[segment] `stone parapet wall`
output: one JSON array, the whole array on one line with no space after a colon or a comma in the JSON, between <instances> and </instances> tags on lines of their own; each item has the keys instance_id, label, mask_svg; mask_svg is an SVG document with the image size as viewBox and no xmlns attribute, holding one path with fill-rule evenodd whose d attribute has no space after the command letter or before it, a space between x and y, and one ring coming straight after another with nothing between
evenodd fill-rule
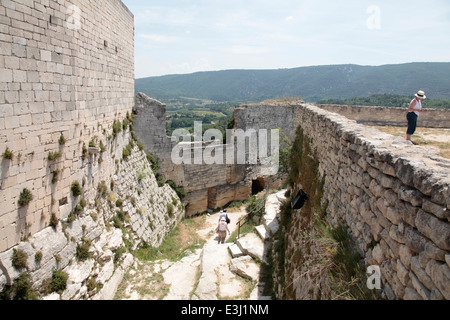
<instances>
[{"instance_id":1,"label":"stone parapet wall","mask_svg":"<svg viewBox=\"0 0 450 320\"><path fill-rule=\"evenodd\" d=\"M387 107L365 106L330 105L324 105L322 104L317 106L323 109L331 112L340 114L350 119L366 125L375 125L384 126L388 125L395 126L402 126L407 127L407 119L406 121L407 108L393 108ZM422 127L435 128L450 128L450 109L429 109L425 107L424 112L420 115L418 124ZM423 105L427 105L425 101Z\"/></svg>"},{"instance_id":2,"label":"stone parapet wall","mask_svg":"<svg viewBox=\"0 0 450 320\"><path fill-rule=\"evenodd\" d=\"M319 166L320 175L325 178L323 201L328 201L327 216L334 225L346 224L358 250L364 258L366 266L377 265L381 271L382 290L388 299L450 299L450 161L442 158L435 152L426 147L414 146L403 139L366 127L335 113L331 113L310 104L298 104L296 108L298 124L309 139Z\"/></svg>"}]
</instances>

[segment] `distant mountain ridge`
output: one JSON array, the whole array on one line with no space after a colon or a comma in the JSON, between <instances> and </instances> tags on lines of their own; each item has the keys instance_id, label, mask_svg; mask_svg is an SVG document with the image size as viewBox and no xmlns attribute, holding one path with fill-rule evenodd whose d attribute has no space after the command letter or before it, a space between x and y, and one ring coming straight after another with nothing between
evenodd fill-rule
<instances>
[{"instance_id":1,"label":"distant mountain ridge","mask_svg":"<svg viewBox=\"0 0 450 320\"><path fill-rule=\"evenodd\" d=\"M377 94L391 94L411 96L420 89L425 91L428 97L432 99L450 99L450 62L436 63L414 63L378 66L342 65L316 66L288 69L266 70L232 70L203 72L181 75L172 75L135 79L135 92L143 92L150 96L161 100L179 97L190 97L217 101L246 102L287 97L302 97L305 101L312 102L325 99L345 99L357 97L365 97Z\"/></svg>"}]
</instances>

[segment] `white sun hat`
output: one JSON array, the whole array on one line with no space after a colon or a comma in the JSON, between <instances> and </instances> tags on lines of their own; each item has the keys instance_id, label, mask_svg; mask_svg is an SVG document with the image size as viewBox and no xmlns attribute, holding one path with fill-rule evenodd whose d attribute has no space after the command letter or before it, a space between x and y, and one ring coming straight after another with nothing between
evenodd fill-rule
<instances>
[{"instance_id":1,"label":"white sun hat","mask_svg":"<svg viewBox=\"0 0 450 320\"><path fill-rule=\"evenodd\" d=\"M415 94L416 97L421 99L425 99L427 98L424 91L420 90L417 94Z\"/></svg>"}]
</instances>

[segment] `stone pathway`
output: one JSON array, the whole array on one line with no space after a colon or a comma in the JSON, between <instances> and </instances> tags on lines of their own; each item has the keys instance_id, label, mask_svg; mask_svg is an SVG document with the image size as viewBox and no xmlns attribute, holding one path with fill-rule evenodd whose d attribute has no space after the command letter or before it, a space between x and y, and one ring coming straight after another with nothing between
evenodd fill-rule
<instances>
[{"instance_id":1,"label":"stone pathway","mask_svg":"<svg viewBox=\"0 0 450 320\"><path fill-rule=\"evenodd\" d=\"M264 224L256 228L255 232L242 236L233 244L218 244L214 230L218 222L219 214L209 215L206 220L205 227L196 232L207 241L203 248L191 253L178 262L160 261L144 263L136 261L126 280L128 284L124 292L125 299L134 300L219 300L223 299L244 300L256 300L271 299L262 295L265 283L260 283L260 264L265 262L265 242L277 228L280 199L284 198L285 189L277 193L269 195L266 204L266 214L263 219ZM247 213L243 210L228 213L231 220L229 227L231 234L237 228L236 222Z\"/></svg>"}]
</instances>

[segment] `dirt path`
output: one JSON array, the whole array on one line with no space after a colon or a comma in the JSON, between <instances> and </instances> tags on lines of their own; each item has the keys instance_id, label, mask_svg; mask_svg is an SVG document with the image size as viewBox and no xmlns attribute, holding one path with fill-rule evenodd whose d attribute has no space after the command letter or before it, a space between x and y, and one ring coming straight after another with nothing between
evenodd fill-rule
<instances>
[{"instance_id":1,"label":"dirt path","mask_svg":"<svg viewBox=\"0 0 450 320\"><path fill-rule=\"evenodd\" d=\"M231 257L228 251L229 244L218 245L215 231L220 213L207 215L202 226L195 232L206 241L204 247L188 253L184 258L176 262L165 260L160 260L152 262L146 262L136 261L125 277L116 297L121 300L185 300L248 299L253 286L255 285L231 272L229 268ZM231 233L235 230L237 221L246 214L244 208L229 210L228 214L231 220L229 227Z\"/></svg>"}]
</instances>

